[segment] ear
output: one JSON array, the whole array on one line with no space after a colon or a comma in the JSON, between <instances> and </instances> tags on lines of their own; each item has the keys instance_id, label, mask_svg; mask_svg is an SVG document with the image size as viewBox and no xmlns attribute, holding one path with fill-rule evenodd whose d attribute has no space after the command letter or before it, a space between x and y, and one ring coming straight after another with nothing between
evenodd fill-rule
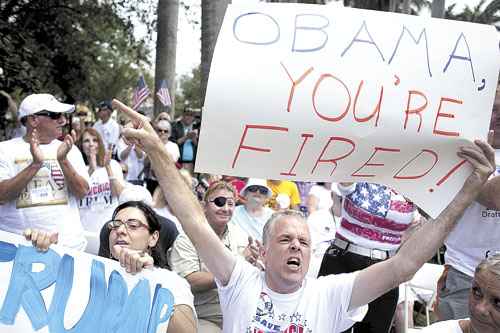
<instances>
[{"instance_id":1,"label":"ear","mask_svg":"<svg viewBox=\"0 0 500 333\"><path fill-rule=\"evenodd\" d=\"M153 248L157 244L159 237L159 231L154 231L150 236L148 242L148 244L149 248Z\"/></svg>"}]
</instances>

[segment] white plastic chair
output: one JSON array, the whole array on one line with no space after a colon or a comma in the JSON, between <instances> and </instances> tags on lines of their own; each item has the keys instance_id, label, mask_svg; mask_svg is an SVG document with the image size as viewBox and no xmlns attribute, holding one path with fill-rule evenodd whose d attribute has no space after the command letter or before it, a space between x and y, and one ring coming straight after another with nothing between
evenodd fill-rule
<instances>
[{"instance_id":1,"label":"white plastic chair","mask_svg":"<svg viewBox=\"0 0 500 333\"><path fill-rule=\"evenodd\" d=\"M409 316L414 314L409 314L408 307L408 300L410 289L414 290L418 294L423 291L428 291L431 297L418 297L419 301L424 303L425 307L427 326L430 326L430 318L429 313L434 303L437 292L437 283L444 270L444 266L435 264L426 263L420 268L411 280L405 283L405 298L404 319L405 333L418 332L418 329L412 329L408 328L408 320Z\"/></svg>"}]
</instances>

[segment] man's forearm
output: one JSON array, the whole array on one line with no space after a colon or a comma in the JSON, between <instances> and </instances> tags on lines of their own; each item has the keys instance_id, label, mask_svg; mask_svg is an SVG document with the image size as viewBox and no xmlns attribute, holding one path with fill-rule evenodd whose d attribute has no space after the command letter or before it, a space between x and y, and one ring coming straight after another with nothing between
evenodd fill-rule
<instances>
[{"instance_id":1,"label":"man's forearm","mask_svg":"<svg viewBox=\"0 0 500 333\"><path fill-rule=\"evenodd\" d=\"M0 202L4 203L5 202L17 199L21 193L26 187L27 185L36 174L41 167L43 163L32 163L14 177L10 179L6 180L0 182Z\"/></svg>"},{"instance_id":2,"label":"man's forearm","mask_svg":"<svg viewBox=\"0 0 500 333\"><path fill-rule=\"evenodd\" d=\"M163 145L158 145L154 148L147 152L151 162L160 186L174 214L178 219L181 224L184 231L195 247L198 253L209 269L222 283L228 282L235 263L235 259L229 251L225 247L207 222L203 210L194 194L191 190L185 183Z\"/></svg>"},{"instance_id":3,"label":"man's forearm","mask_svg":"<svg viewBox=\"0 0 500 333\"><path fill-rule=\"evenodd\" d=\"M60 164L66 183L67 181L69 191L75 195L79 199L83 198L87 194L89 189L89 185L85 179L79 175L71 164L67 158L63 161L59 161L59 166Z\"/></svg>"},{"instance_id":4,"label":"man's forearm","mask_svg":"<svg viewBox=\"0 0 500 333\"><path fill-rule=\"evenodd\" d=\"M399 279L402 282L409 280L423 264L427 262L437 251L441 247L445 240L460 218L467 207L473 202L477 195L477 191L464 189L458 193L456 197L438 217L437 219L428 221L405 242L393 259L399 269L400 274Z\"/></svg>"}]
</instances>

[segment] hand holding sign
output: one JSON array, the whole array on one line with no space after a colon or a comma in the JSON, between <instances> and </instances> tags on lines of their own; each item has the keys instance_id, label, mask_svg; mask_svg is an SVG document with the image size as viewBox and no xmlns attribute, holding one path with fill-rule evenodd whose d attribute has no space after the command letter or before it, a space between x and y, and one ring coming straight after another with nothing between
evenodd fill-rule
<instances>
[{"instance_id":1,"label":"hand holding sign","mask_svg":"<svg viewBox=\"0 0 500 333\"><path fill-rule=\"evenodd\" d=\"M26 240L31 241L33 246L39 251L44 252L48 251L50 245L57 243L58 239L58 232L51 232L40 230L28 228L23 233Z\"/></svg>"}]
</instances>

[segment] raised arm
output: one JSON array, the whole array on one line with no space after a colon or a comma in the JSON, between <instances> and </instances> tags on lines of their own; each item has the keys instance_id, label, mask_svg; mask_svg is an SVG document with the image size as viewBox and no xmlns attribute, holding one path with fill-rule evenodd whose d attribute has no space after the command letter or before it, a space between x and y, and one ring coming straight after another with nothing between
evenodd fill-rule
<instances>
[{"instance_id":1,"label":"raised arm","mask_svg":"<svg viewBox=\"0 0 500 333\"><path fill-rule=\"evenodd\" d=\"M139 147L148 155L157 179L168 203L181 224L184 231L188 236L211 273L224 285L228 283L235 264L235 259L229 250L225 248L223 244L209 225L202 209L197 199L182 178L161 141L146 117L136 112L117 100L113 100L113 106L134 120L134 129L130 128L124 129L123 133L126 138Z\"/></svg>"},{"instance_id":2,"label":"raised arm","mask_svg":"<svg viewBox=\"0 0 500 333\"><path fill-rule=\"evenodd\" d=\"M457 155L467 160L473 166L474 170L450 204L435 220L425 224L403 244L397 254L391 259L373 265L361 271L356 278L353 288L350 304L350 309L369 303L389 290L410 279L424 263L434 255L467 207L475 200L483 185L494 170L495 166L493 149L487 143L476 140L474 147L463 147Z\"/></svg>"}]
</instances>

